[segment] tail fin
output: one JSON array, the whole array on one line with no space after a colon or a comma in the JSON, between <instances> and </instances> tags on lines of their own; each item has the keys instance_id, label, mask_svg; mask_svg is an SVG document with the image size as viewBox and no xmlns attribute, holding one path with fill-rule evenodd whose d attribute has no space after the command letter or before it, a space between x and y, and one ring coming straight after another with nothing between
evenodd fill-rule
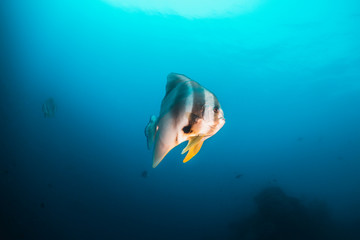
<instances>
[{"instance_id":1,"label":"tail fin","mask_svg":"<svg viewBox=\"0 0 360 240\"><path fill-rule=\"evenodd\" d=\"M147 138L147 143L148 149L151 149L154 143L156 131L157 131L157 117L154 115L153 114L150 118L149 122L146 127L145 130L145 135Z\"/></svg>"}]
</instances>

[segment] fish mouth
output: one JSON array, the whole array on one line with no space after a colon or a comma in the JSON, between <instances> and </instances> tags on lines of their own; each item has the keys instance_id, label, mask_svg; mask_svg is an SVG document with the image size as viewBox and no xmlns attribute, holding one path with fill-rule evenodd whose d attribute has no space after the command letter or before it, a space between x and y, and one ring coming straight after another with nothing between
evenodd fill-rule
<instances>
[{"instance_id":1,"label":"fish mouth","mask_svg":"<svg viewBox=\"0 0 360 240\"><path fill-rule=\"evenodd\" d=\"M224 125L226 122L224 117L221 117L219 121L219 122L222 128L223 125L224 127Z\"/></svg>"}]
</instances>

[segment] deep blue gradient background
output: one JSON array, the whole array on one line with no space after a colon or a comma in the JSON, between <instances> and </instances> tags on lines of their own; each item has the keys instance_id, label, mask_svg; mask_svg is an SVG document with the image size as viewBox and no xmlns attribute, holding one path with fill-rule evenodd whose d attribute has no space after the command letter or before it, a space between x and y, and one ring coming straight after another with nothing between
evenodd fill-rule
<instances>
[{"instance_id":1,"label":"deep blue gradient background","mask_svg":"<svg viewBox=\"0 0 360 240\"><path fill-rule=\"evenodd\" d=\"M1 37L0 120L0 239L220 239L237 238L233 224L257 211L253 199L262 189L271 186L281 187L286 194L297 198L305 204L314 200L325 202L336 225L347 229L348 239L359 236L350 226L360 226L360 3L355 0L333 1L306 1L265 0L254 10L245 14L225 18L187 19L180 16L156 14L122 10L99 0L1 0L0 16ZM151 152L147 150L144 129L151 114L158 114L165 91L166 77L171 71L186 74L216 94L224 110L227 123L217 134L205 142L199 154L186 164L182 163L184 144L172 150L156 169L152 169ZM50 97L54 97L58 107L55 118L45 120L40 107ZM148 177L142 177L142 171L148 171Z\"/></svg>"}]
</instances>

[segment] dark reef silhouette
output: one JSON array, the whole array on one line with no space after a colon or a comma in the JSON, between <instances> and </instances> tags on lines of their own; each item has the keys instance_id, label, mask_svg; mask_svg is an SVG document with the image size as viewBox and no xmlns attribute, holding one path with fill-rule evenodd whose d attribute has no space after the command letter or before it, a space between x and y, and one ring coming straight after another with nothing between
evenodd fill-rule
<instances>
[{"instance_id":1,"label":"dark reef silhouette","mask_svg":"<svg viewBox=\"0 0 360 240\"><path fill-rule=\"evenodd\" d=\"M344 228L335 223L325 202L319 201L314 201L306 205L296 198L286 195L282 189L278 187L269 187L262 190L259 194L254 197L254 201L256 205L256 212L244 219L238 222L229 225L234 234L232 239L253 240L293 240L346 239L359 239L360 235L356 228Z\"/></svg>"}]
</instances>

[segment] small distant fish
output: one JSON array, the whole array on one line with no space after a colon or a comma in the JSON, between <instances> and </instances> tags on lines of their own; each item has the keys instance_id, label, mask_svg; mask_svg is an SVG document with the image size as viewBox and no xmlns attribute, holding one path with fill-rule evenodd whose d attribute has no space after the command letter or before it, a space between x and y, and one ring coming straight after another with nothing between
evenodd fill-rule
<instances>
[{"instance_id":1,"label":"small distant fish","mask_svg":"<svg viewBox=\"0 0 360 240\"><path fill-rule=\"evenodd\" d=\"M239 179L243 177L243 174L238 174L234 177L237 179Z\"/></svg>"},{"instance_id":2,"label":"small distant fish","mask_svg":"<svg viewBox=\"0 0 360 240\"><path fill-rule=\"evenodd\" d=\"M40 205L41 208L45 208L45 204L42 202Z\"/></svg>"},{"instance_id":3,"label":"small distant fish","mask_svg":"<svg viewBox=\"0 0 360 240\"><path fill-rule=\"evenodd\" d=\"M147 138L147 143L149 150L154 144L153 161L153 169L160 163L170 150L185 141L189 141L182 154L188 152L183 162L187 162L198 153L201 148L204 141L214 135L222 128L225 123L224 113L216 96L196 82L181 74L171 73L167 76L166 94L161 104L160 115L158 118L153 115L145 129L145 134Z\"/></svg>"},{"instance_id":4,"label":"small distant fish","mask_svg":"<svg viewBox=\"0 0 360 240\"><path fill-rule=\"evenodd\" d=\"M303 141L303 137L299 137L298 136L297 141L301 141L299 142Z\"/></svg>"},{"instance_id":5,"label":"small distant fish","mask_svg":"<svg viewBox=\"0 0 360 240\"><path fill-rule=\"evenodd\" d=\"M45 102L42 106L42 111L44 115L45 119L46 118L54 117L55 115L55 114L57 107L53 98L50 98L45 101Z\"/></svg>"},{"instance_id":6,"label":"small distant fish","mask_svg":"<svg viewBox=\"0 0 360 240\"><path fill-rule=\"evenodd\" d=\"M148 176L148 172L147 171L143 171L141 175L143 178L147 178Z\"/></svg>"}]
</instances>

